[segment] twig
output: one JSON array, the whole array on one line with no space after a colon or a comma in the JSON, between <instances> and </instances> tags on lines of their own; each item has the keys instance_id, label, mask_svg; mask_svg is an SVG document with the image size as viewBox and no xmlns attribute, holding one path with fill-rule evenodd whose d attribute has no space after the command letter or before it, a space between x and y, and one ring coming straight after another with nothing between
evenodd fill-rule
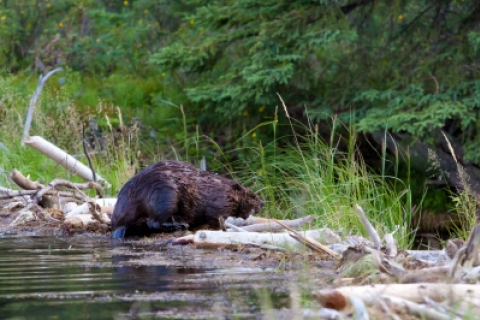
<instances>
[{"instance_id":1,"label":"twig","mask_svg":"<svg viewBox=\"0 0 480 320\"><path fill-rule=\"evenodd\" d=\"M25 124L23 136L22 141L22 146L24 145L24 141L28 138L31 124L33 118L33 114L36 103L37 100L42 90L45 83L48 79L51 76L55 73L64 70L61 68L57 68L49 72L44 76L40 74L39 82L36 90L30 101L29 109L28 110Z\"/></svg>"},{"instance_id":2,"label":"twig","mask_svg":"<svg viewBox=\"0 0 480 320\"><path fill-rule=\"evenodd\" d=\"M88 162L90 168L92 172L93 180L95 182L97 182L96 174L92 164L91 158L88 152L87 147L87 143L85 139L85 126L83 122L82 124L82 142L83 150Z\"/></svg>"}]
</instances>

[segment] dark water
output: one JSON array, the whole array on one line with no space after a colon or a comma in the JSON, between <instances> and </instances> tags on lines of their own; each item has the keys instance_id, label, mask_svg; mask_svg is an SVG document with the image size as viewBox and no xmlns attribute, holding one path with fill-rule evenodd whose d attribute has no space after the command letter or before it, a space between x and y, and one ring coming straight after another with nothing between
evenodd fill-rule
<instances>
[{"instance_id":1,"label":"dark water","mask_svg":"<svg viewBox=\"0 0 480 320\"><path fill-rule=\"evenodd\" d=\"M0 237L0 319L181 319L253 319L261 317L261 307L258 297L259 291L253 287L263 282L263 287L272 290L282 285L281 279L266 280L266 274L273 271L236 268L223 269L203 268L189 268L165 266L129 266L124 263L134 256L118 253L118 244L107 238L97 238L79 237L72 238L38 237ZM156 250L151 247L145 248L137 244L127 243L120 246L131 246L131 252L138 250ZM286 298L280 294L275 296L274 303L278 308L285 304Z\"/></svg>"}]
</instances>

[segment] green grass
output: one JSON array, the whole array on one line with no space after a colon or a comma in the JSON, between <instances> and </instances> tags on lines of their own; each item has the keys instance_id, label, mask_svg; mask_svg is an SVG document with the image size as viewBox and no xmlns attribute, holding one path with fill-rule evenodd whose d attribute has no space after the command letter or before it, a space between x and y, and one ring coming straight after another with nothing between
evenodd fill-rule
<instances>
[{"instance_id":1,"label":"green grass","mask_svg":"<svg viewBox=\"0 0 480 320\"><path fill-rule=\"evenodd\" d=\"M396 237L401 247L409 247L412 243L414 235L410 221L413 214L410 187L395 177L371 174L355 147L355 132L350 128L351 135L344 141L337 141L343 139L335 133L335 123L332 127L331 140L327 143L321 140L315 128L298 125L287 126L293 131L289 140L294 142L282 148L277 147L277 140L265 145L261 144L253 148L259 160L242 165L250 174L250 182L266 201L265 214L275 218L293 218L312 214L317 216L318 227L326 226L336 230L342 230L347 234L351 233L355 234L364 233L358 214L355 208L355 204L362 206L373 225L381 235L398 229ZM302 136L296 135L296 127L303 132ZM342 150L336 145L347 145L347 150ZM246 172L239 172L240 177Z\"/></svg>"}]
</instances>

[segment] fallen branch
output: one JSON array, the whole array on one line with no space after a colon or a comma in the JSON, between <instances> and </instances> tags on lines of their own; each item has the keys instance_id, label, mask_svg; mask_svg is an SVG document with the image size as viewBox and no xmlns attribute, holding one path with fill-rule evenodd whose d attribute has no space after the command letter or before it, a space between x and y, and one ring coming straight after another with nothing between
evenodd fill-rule
<instances>
[{"instance_id":1,"label":"fallen branch","mask_svg":"<svg viewBox=\"0 0 480 320\"><path fill-rule=\"evenodd\" d=\"M57 68L44 75L40 75L39 80L39 82L37 88L30 101L29 108L27 114L22 141L22 145L23 145L25 141L29 136L29 132L31 124L33 118L33 114L36 103L37 100L42 90L45 83L48 79L51 76L55 73L64 70L61 68Z\"/></svg>"},{"instance_id":2,"label":"fallen branch","mask_svg":"<svg viewBox=\"0 0 480 320\"><path fill-rule=\"evenodd\" d=\"M289 235L300 243L317 252L327 254L333 257L338 260L341 260L342 256L329 248L313 239L307 235L303 235L287 226L278 220L272 219L277 223L283 227L287 230Z\"/></svg>"},{"instance_id":3,"label":"fallen branch","mask_svg":"<svg viewBox=\"0 0 480 320\"><path fill-rule=\"evenodd\" d=\"M24 143L33 148L39 151L67 169L78 176L87 181L94 181L94 177L91 169L67 153L63 150L39 136L33 136L31 137L27 137L24 141ZM96 174L97 181L105 184L109 189L110 184L103 178Z\"/></svg>"},{"instance_id":4,"label":"fallen branch","mask_svg":"<svg viewBox=\"0 0 480 320\"><path fill-rule=\"evenodd\" d=\"M27 178L19 171L15 169L13 169L11 173L10 178L16 185L25 190L35 190L40 189L46 187L38 182L34 182Z\"/></svg>"}]
</instances>

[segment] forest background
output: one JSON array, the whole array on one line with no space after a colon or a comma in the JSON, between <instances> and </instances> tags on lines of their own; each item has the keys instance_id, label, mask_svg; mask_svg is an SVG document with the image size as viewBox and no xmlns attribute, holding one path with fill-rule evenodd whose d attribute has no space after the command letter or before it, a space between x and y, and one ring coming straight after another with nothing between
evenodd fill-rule
<instances>
[{"instance_id":1,"label":"forest background","mask_svg":"<svg viewBox=\"0 0 480 320\"><path fill-rule=\"evenodd\" d=\"M140 165L161 158L177 158L197 163L205 157L210 169L229 172L262 193L279 212L295 213L352 211L352 204L360 199L378 210L378 221L392 229L398 224L411 231L411 216L427 209L434 214L475 214L480 191L480 130L480 2L473 0L399 0L385 1L363 0L222 0L127 0L123 1L103 0L0 0L0 141L3 152L2 165L8 171L23 161L23 171L39 179L49 180L51 173L38 173L38 166L55 167L18 146L30 97L37 86L38 76L58 67L64 69L47 82L36 112L32 134L41 135L72 153L82 153L82 122L94 141L99 132L111 136L112 158L97 164L117 170L112 195ZM303 203L302 210L290 200L284 206L284 194ZM350 218L331 217L342 226L348 226ZM292 181L303 175L303 184L294 190ZM90 148L110 148L98 142ZM428 230L438 215L424 224ZM369 183L361 185L365 174ZM293 166L302 163L302 170ZM383 214L388 211L390 222Z\"/></svg>"}]
</instances>

